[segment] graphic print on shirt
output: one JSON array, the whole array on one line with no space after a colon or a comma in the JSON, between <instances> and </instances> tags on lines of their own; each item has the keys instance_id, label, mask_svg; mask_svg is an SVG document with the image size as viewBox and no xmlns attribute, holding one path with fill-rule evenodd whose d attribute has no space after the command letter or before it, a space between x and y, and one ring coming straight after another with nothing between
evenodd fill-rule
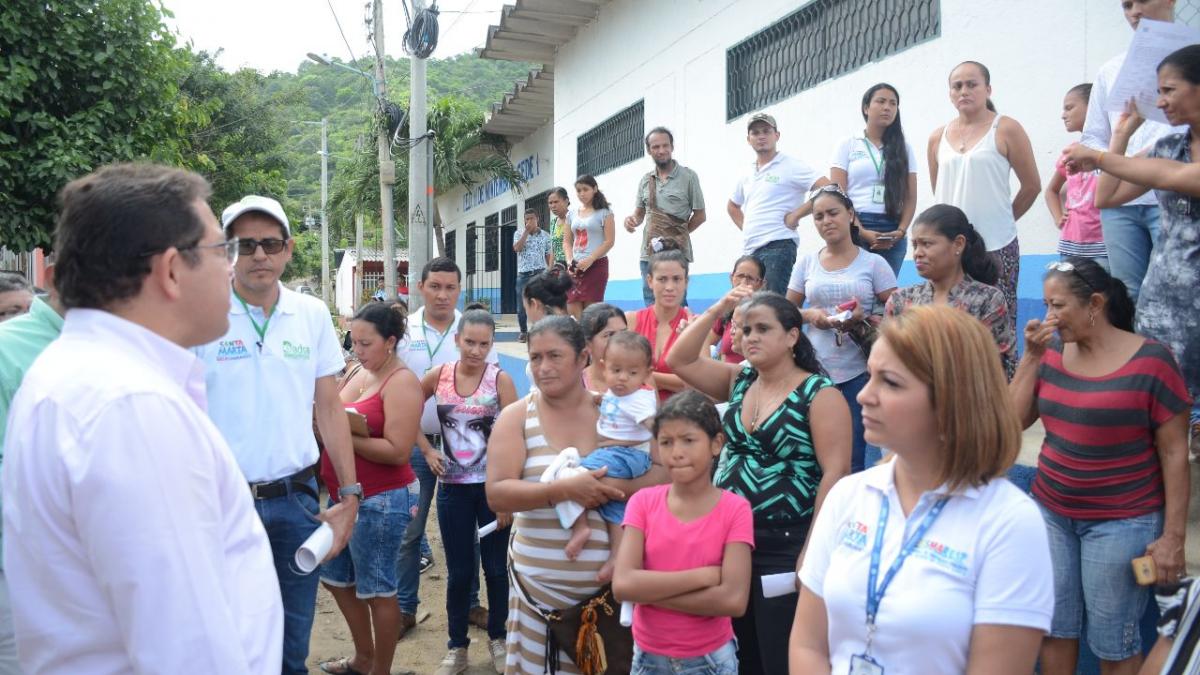
<instances>
[{"instance_id":1,"label":"graphic print on shirt","mask_svg":"<svg viewBox=\"0 0 1200 675\"><path fill-rule=\"evenodd\" d=\"M488 406L457 405L437 405L437 411L443 432L443 448L445 456L452 462L467 470L479 463L486 454L487 444L495 419L494 409Z\"/></svg>"},{"instance_id":2,"label":"graphic print on shirt","mask_svg":"<svg viewBox=\"0 0 1200 675\"><path fill-rule=\"evenodd\" d=\"M588 246L588 231L585 229L578 229L573 231L574 237L574 252L581 252L586 250Z\"/></svg>"},{"instance_id":3,"label":"graphic print on shirt","mask_svg":"<svg viewBox=\"0 0 1200 675\"><path fill-rule=\"evenodd\" d=\"M218 344L218 350L216 360L218 362L231 361L249 358L252 356L241 339L235 339L233 340L221 340Z\"/></svg>"},{"instance_id":4,"label":"graphic print on shirt","mask_svg":"<svg viewBox=\"0 0 1200 675\"><path fill-rule=\"evenodd\" d=\"M860 521L848 522L843 525L843 529L840 539L840 545L858 551L863 551L866 547L866 537L868 530L868 526L864 523Z\"/></svg>"}]
</instances>

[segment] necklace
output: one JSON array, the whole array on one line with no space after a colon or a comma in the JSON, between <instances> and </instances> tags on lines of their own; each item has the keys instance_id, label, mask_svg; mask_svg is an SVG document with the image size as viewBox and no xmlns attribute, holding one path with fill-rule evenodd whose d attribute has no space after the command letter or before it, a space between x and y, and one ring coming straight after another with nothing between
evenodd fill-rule
<instances>
[{"instance_id":1,"label":"necklace","mask_svg":"<svg viewBox=\"0 0 1200 675\"><path fill-rule=\"evenodd\" d=\"M967 147L967 140L970 136L969 131L973 131L977 123L964 123L960 121L959 126L960 142L957 150L961 153L965 152ZM991 120L988 120L987 124L990 124Z\"/></svg>"},{"instance_id":2,"label":"necklace","mask_svg":"<svg viewBox=\"0 0 1200 675\"><path fill-rule=\"evenodd\" d=\"M752 412L751 424L749 430L752 434L757 432L760 428L765 419L760 418L760 412L764 399L773 403L766 408L766 416L769 417L783 402L791 392L791 388L785 388L783 397L776 392L772 392L770 398L767 397L765 386L760 379L755 383L759 385L755 392L755 400ZM787 387L788 383L785 381L784 386Z\"/></svg>"},{"instance_id":3,"label":"necklace","mask_svg":"<svg viewBox=\"0 0 1200 675\"><path fill-rule=\"evenodd\" d=\"M360 399L368 389L380 380L380 376L369 371L365 367L361 368L365 371L364 381L364 385L358 388L358 395ZM394 366L395 357L393 353L385 364L385 366ZM395 369L390 367L388 368L381 368L379 372L389 374ZM374 376L374 379L371 383L366 381L369 376Z\"/></svg>"}]
</instances>

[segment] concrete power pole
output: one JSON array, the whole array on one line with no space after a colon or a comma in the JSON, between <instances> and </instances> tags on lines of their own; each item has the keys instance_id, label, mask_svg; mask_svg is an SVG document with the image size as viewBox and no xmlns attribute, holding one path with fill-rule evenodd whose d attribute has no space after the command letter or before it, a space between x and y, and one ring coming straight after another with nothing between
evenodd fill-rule
<instances>
[{"instance_id":1,"label":"concrete power pole","mask_svg":"<svg viewBox=\"0 0 1200 675\"><path fill-rule=\"evenodd\" d=\"M383 243L383 263L386 299L395 301L397 292L395 257L393 199L393 188L395 181L395 165L391 157L390 140L387 124L381 121L377 135L379 166L381 205L381 220ZM384 113L383 104L386 98L384 31L382 5L381 0L373 0L373 27L376 59L375 64L375 73L376 95L380 114Z\"/></svg>"},{"instance_id":2,"label":"concrete power pole","mask_svg":"<svg viewBox=\"0 0 1200 675\"><path fill-rule=\"evenodd\" d=\"M321 296L327 306L330 302L330 273L329 236L327 212L328 190L328 175L327 118L322 118L321 123L321 251L322 258L321 273Z\"/></svg>"},{"instance_id":3,"label":"concrete power pole","mask_svg":"<svg viewBox=\"0 0 1200 675\"><path fill-rule=\"evenodd\" d=\"M430 191L430 179L428 167L430 154L427 136L427 121L426 60L410 55L410 106L409 117L411 145L409 159L408 193L409 211L408 228L410 299L413 310L421 305L421 295L415 292L410 282L417 277L430 258L430 226L432 222ZM412 0L413 16L425 8L425 0Z\"/></svg>"}]
</instances>

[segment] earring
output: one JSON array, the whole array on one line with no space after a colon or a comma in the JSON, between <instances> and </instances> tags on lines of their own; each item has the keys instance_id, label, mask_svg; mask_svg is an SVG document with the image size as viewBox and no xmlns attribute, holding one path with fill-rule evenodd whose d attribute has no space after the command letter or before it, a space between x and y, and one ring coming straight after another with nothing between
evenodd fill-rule
<instances>
[{"instance_id":1,"label":"earring","mask_svg":"<svg viewBox=\"0 0 1200 675\"><path fill-rule=\"evenodd\" d=\"M1091 327L1095 327L1095 318L1094 313L1090 312L1089 313L1089 322Z\"/></svg>"}]
</instances>

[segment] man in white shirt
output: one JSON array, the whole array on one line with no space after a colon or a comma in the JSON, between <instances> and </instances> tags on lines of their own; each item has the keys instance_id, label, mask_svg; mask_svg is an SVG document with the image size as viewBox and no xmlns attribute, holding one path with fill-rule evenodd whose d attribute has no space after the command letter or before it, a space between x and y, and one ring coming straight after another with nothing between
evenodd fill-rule
<instances>
[{"instance_id":1,"label":"man in white shirt","mask_svg":"<svg viewBox=\"0 0 1200 675\"><path fill-rule=\"evenodd\" d=\"M806 194L830 181L806 164L776 150L780 134L774 117L761 111L751 117L748 124L747 141L755 152L756 158L752 173L739 181L727 205L727 213L744 235L743 253L759 258L766 266L765 289L786 295L787 286L796 258L798 239L796 228L800 219L812 210L806 199Z\"/></svg>"},{"instance_id":2,"label":"man in white shirt","mask_svg":"<svg viewBox=\"0 0 1200 675\"><path fill-rule=\"evenodd\" d=\"M422 270L417 288L423 299L423 306L408 316L406 337L397 345L397 354L418 377L441 365L457 361L460 356L455 340L461 314L457 309L461 288L461 271L453 260L447 257L438 257L429 261ZM437 415L435 398L426 401L421 420L421 433L417 438L417 452L412 453L410 462L419 483L419 508L408 526L401 546L398 599L401 615L401 638L416 625L416 613L419 602L420 544L426 528L428 513L436 488L436 479L443 471L443 459L441 447L441 425ZM487 618L478 601L478 577L472 582L470 622L486 630ZM494 347L486 359L490 363L499 362Z\"/></svg>"},{"instance_id":3,"label":"man in white shirt","mask_svg":"<svg viewBox=\"0 0 1200 675\"><path fill-rule=\"evenodd\" d=\"M1135 303L1148 266L1151 253L1158 236L1160 217L1157 199L1152 191L1119 207L1101 210L1102 228L1112 274L1124 282ZM1082 138L1084 144L1103 151L1108 149L1113 130L1122 113L1106 111L1110 93L1128 52L1123 52L1101 66L1092 87ZM1141 18L1169 22L1174 20L1175 0L1119 0L1127 22L1135 31ZM1148 120L1133 134L1128 145L1128 155L1139 154L1151 148L1161 138L1169 134L1185 132L1186 126L1174 127Z\"/></svg>"},{"instance_id":4,"label":"man in white shirt","mask_svg":"<svg viewBox=\"0 0 1200 675\"><path fill-rule=\"evenodd\" d=\"M268 541L229 447L206 415L202 363L187 349L215 339L227 329L229 267L238 250L227 241L206 201L209 185L195 173L145 164L109 166L65 186L56 236L56 283L66 315L61 336L35 360L13 402L5 448L3 479L5 554L22 669L35 674L212 672L278 674L284 617Z\"/></svg>"},{"instance_id":5,"label":"man in white shirt","mask_svg":"<svg viewBox=\"0 0 1200 675\"><path fill-rule=\"evenodd\" d=\"M301 575L294 567L294 553L318 527L319 499L314 469L319 457L312 427L313 416L341 485L339 502L322 516L333 528L334 544L328 556L335 556L349 541L362 493L357 481L347 416L339 398L336 378L345 365L328 308L318 299L289 290L278 281L295 248L286 214L275 199L250 195L223 210L222 221L227 238L239 240L239 256L229 293L228 328L222 337L196 350L205 363L210 416L227 440L244 475L256 509L270 540L285 612L282 662L284 675L304 675L315 606L318 574Z\"/></svg>"}]
</instances>

